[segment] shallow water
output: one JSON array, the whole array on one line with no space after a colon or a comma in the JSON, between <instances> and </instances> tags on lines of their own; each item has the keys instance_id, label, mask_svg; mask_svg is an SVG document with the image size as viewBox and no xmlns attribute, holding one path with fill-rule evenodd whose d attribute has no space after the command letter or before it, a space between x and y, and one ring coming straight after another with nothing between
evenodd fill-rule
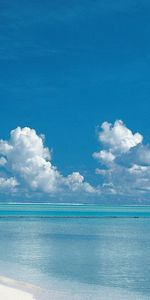
<instances>
[{"instance_id":1,"label":"shallow water","mask_svg":"<svg viewBox=\"0 0 150 300\"><path fill-rule=\"evenodd\" d=\"M0 219L0 273L3 275L35 284L47 289L63 293L61 299L93 299L150 299L150 218L95 218L44 218L28 217L24 218L10 217L5 217Z\"/></svg>"},{"instance_id":2,"label":"shallow water","mask_svg":"<svg viewBox=\"0 0 150 300\"><path fill-rule=\"evenodd\" d=\"M14 216L19 217L72 217L76 218L79 217L91 218L95 217L99 218L102 217L106 218L107 217L145 217L150 217L150 206L109 206L82 204L65 204L67 205L61 204L51 204L47 203L43 204L38 203L32 204L27 203L7 203L9 204L0 203L0 217Z\"/></svg>"}]
</instances>

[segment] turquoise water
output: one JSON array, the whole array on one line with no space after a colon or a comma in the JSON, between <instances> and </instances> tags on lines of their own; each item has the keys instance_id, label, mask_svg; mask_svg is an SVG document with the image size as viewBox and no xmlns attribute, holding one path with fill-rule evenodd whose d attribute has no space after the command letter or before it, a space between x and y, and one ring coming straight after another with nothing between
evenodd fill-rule
<instances>
[{"instance_id":1,"label":"turquoise water","mask_svg":"<svg viewBox=\"0 0 150 300\"><path fill-rule=\"evenodd\" d=\"M113 207L97 205L73 205L69 204L65 205L61 204L24 204L0 204L0 217L6 216L31 217L85 217L89 218L90 217L150 217L150 206L113 206Z\"/></svg>"},{"instance_id":2,"label":"turquoise water","mask_svg":"<svg viewBox=\"0 0 150 300\"><path fill-rule=\"evenodd\" d=\"M150 299L150 207L113 207L86 206L34 205L13 204L5 205L0 205L0 274L3 275L35 284L49 290L59 291L65 293L64 299L70 300L72 299L79 300L100 299L104 300L113 299L119 300L126 299Z\"/></svg>"}]
</instances>

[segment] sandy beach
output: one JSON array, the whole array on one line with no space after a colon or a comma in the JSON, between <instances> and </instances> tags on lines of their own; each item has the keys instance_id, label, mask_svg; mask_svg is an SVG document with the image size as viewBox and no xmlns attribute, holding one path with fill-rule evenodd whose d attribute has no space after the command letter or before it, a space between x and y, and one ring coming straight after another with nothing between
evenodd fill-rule
<instances>
[{"instance_id":1,"label":"sandy beach","mask_svg":"<svg viewBox=\"0 0 150 300\"><path fill-rule=\"evenodd\" d=\"M14 300L35 300L36 298L32 295L27 292L22 291L18 289L10 287L3 285L0 284L0 296L2 300L11 300L9 299Z\"/></svg>"},{"instance_id":2,"label":"sandy beach","mask_svg":"<svg viewBox=\"0 0 150 300\"><path fill-rule=\"evenodd\" d=\"M134 291L129 291L125 289L108 287L96 287L95 285L92 289L90 285L77 283L70 286L66 289L60 288L60 290L53 289L52 285L49 291L44 290L36 286L27 283L21 282L5 277L0 276L0 300L61 300L88 300L92 299L99 300L105 300L105 299L109 300L113 299L122 300L147 300L150 298L139 293L133 292Z\"/></svg>"},{"instance_id":3,"label":"sandy beach","mask_svg":"<svg viewBox=\"0 0 150 300\"><path fill-rule=\"evenodd\" d=\"M38 299L36 296L36 295L39 291L35 289L32 285L23 283L22 282L18 282L12 279L1 276L0 277L0 299L3 300L34 300Z\"/></svg>"}]
</instances>

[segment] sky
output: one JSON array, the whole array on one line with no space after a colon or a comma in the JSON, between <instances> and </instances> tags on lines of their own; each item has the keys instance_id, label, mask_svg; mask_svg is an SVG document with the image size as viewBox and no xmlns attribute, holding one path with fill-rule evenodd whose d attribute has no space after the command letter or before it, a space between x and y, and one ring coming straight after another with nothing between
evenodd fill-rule
<instances>
[{"instance_id":1,"label":"sky","mask_svg":"<svg viewBox=\"0 0 150 300\"><path fill-rule=\"evenodd\" d=\"M150 198L150 95L150 4L148 0L100 0L73 1L54 0L25 0L20 1L0 0L0 138L0 201L30 201L104 203L150 203Z\"/></svg>"}]
</instances>

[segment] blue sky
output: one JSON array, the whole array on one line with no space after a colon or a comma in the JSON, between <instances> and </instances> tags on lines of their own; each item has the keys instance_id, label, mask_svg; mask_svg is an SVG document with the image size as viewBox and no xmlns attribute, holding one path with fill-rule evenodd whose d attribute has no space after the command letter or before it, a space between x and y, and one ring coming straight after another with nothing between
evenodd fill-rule
<instances>
[{"instance_id":1,"label":"blue sky","mask_svg":"<svg viewBox=\"0 0 150 300\"><path fill-rule=\"evenodd\" d=\"M95 187L103 183L104 179L95 174L95 169L100 167L100 163L93 159L92 153L99 151L101 147L96 134L96 127L105 121L113 123L117 120L122 120L133 133L139 132L144 138L144 145L148 145L150 141L149 113L150 109L150 42L149 38L150 22L150 1L107 0L103 1L49 1L19 1L1 0L0 5L0 102L1 140L9 140L10 131L18 126L36 129L37 135L43 133L45 137L44 145L53 150L52 158L53 163L64 177L77 171L84 176L85 181ZM19 177L8 165L6 169L1 171L2 178L13 177ZM8 194L2 189L0 198L23 197L14 195L12 191ZM102 194L89 196L99 202L108 196ZM44 193L38 189L41 199L49 198L49 194ZM149 192L146 192L146 196L140 195L140 201L149 198ZM21 183L22 190L27 189L32 190L26 184ZM121 198L117 191L115 198ZM65 190L64 200L68 197ZM75 194L71 193L71 197L76 198Z\"/></svg>"}]
</instances>

